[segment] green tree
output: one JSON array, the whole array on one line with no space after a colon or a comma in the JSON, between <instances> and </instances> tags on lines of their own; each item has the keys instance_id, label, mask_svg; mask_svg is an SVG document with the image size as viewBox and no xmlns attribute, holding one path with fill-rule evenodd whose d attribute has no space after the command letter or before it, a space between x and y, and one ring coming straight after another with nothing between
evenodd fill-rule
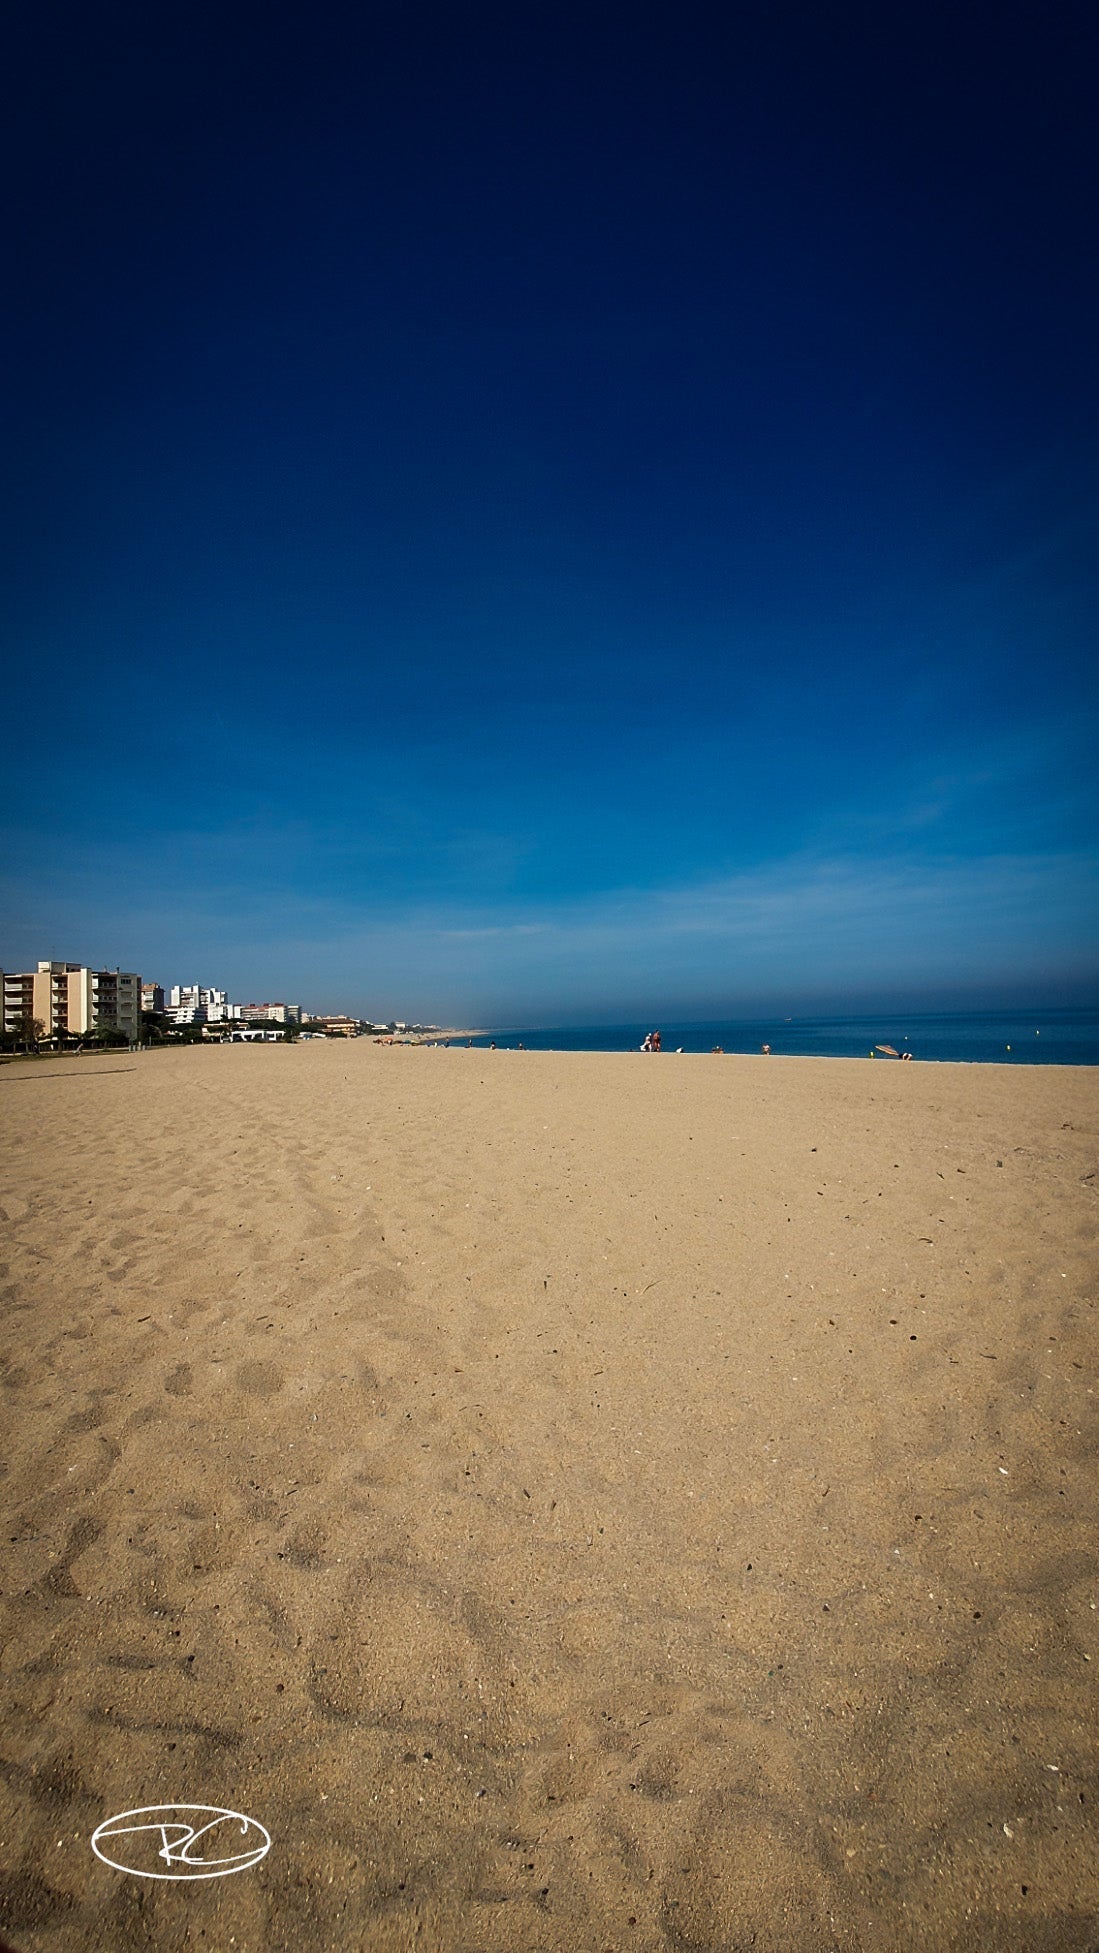
<instances>
[{"instance_id":1,"label":"green tree","mask_svg":"<svg viewBox=\"0 0 1099 1953\"><path fill-rule=\"evenodd\" d=\"M37 1052L39 1045L47 1036L46 1026L43 1020L24 1012L16 1021L14 1031L17 1046Z\"/></svg>"},{"instance_id":2,"label":"green tree","mask_svg":"<svg viewBox=\"0 0 1099 1953\"><path fill-rule=\"evenodd\" d=\"M129 1040L125 1032L116 1025L104 1023L96 1026L92 1034L92 1042L104 1048L115 1048L128 1044Z\"/></svg>"}]
</instances>

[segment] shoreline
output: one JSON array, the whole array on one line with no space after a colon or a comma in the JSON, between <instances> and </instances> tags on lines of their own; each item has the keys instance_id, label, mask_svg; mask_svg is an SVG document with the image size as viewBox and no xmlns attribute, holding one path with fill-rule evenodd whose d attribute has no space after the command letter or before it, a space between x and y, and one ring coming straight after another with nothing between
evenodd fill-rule
<instances>
[{"instance_id":1,"label":"shoreline","mask_svg":"<svg viewBox=\"0 0 1099 1953\"><path fill-rule=\"evenodd\" d=\"M526 1057L552 1056L601 1057L662 1057L758 1059L762 1062L799 1064L817 1061L828 1064L848 1064L860 1066L869 1061L870 1055L805 1052L792 1053L727 1050L722 1052L663 1049L660 1053L645 1053L617 1047L523 1046L521 1054L517 1045L500 1043L496 1050ZM1006 1062L1002 1059L922 1057L913 1052L909 1062L922 1067L935 1066L1018 1072L1077 1071L1088 1075L1099 1068L1099 1059L1094 1063L1056 1059L1031 1060L1020 1058ZM883 1068L902 1062L876 1053L873 1060ZM396 1040L392 1043L430 1043L434 1040ZM488 1051L484 1045L474 1045L473 1050ZM482 1033L473 1035L490 1036L497 1034Z\"/></svg>"},{"instance_id":2,"label":"shoreline","mask_svg":"<svg viewBox=\"0 0 1099 1953\"><path fill-rule=\"evenodd\" d=\"M492 1037L494 1033L461 1031L440 1034L439 1038L417 1037L380 1037L365 1033L355 1040L337 1038L323 1040L326 1047L339 1049L359 1043L388 1048L442 1048L447 1037L455 1050L539 1058L576 1057L585 1059L647 1057L702 1059L737 1059L777 1065L817 1063L863 1067L871 1056L815 1052L695 1051L666 1049L656 1054L615 1047L523 1046L501 1043L492 1051L484 1044L468 1044L469 1037ZM187 1045L169 1042L116 1048L103 1052L90 1049L74 1052L0 1053L0 1069L21 1064L38 1065L46 1061L81 1060L90 1065L103 1057L119 1062L152 1055L167 1056L187 1051L206 1052L231 1048L228 1040L209 1039ZM922 1057L913 1052L909 1061L914 1068L1044 1074L1074 1072L1091 1077L1099 1067L1099 1061L1091 1063L1056 1058L1044 1060ZM268 1043L257 1040L250 1049L269 1050L295 1049L297 1041L279 1039ZM872 1060L883 1070L902 1062L876 1053Z\"/></svg>"}]
</instances>

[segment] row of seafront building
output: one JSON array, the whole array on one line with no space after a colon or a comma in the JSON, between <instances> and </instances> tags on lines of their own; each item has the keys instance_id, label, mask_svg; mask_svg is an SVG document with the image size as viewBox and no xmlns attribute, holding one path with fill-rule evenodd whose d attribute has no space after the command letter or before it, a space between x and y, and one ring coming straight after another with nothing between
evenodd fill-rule
<instances>
[{"instance_id":1,"label":"row of seafront building","mask_svg":"<svg viewBox=\"0 0 1099 1953\"><path fill-rule=\"evenodd\" d=\"M154 983L143 983L142 988L142 1009L163 1014L176 1026L226 1024L242 1020L284 1024L303 1022L302 1005L277 1002L238 1004L231 1003L224 990L193 984L172 986L167 990Z\"/></svg>"},{"instance_id":2,"label":"row of seafront building","mask_svg":"<svg viewBox=\"0 0 1099 1953\"><path fill-rule=\"evenodd\" d=\"M0 972L3 1033L32 1041L57 1042L106 1030L123 1035L131 1045L143 1041L143 1013L156 1012L176 1029L199 1027L205 1036L230 1036L244 1025L300 1026L304 1020L331 1036L358 1036L361 1022L342 1014L312 1018L297 1004L278 1002L232 1003L224 990L193 984L165 987L142 979L139 973L96 969L73 962L45 960L34 971Z\"/></svg>"},{"instance_id":3,"label":"row of seafront building","mask_svg":"<svg viewBox=\"0 0 1099 1953\"><path fill-rule=\"evenodd\" d=\"M33 972L3 973L3 1031L24 1034L39 1024L46 1039L89 1034L102 1028L122 1033L130 1043L141 1040L142 983L139 974L114 970L96 970L74 963L41 960Z\"/></svg>"},{"instance_id":4,"label":"row of seafront building","mask_svg":"<svg viewBox=\"0 0 1099 1953\"><path fill-rule=\"evenodd\" d=\"M2 1028L4 1033L39 1037L46 1041L87 1036L106 1029L123 1035L131 1044L142 1041L144 1011L159 1011L176 1027L248 1021L282 1025L302 1023L301 1005L278 1003L231 1004L224 991L195 985L178 985L168 989L143 981L139 973L96 969L73 962L42 960L34 971L0 972L3 1007Z\"/></svg>"}]
</instances>

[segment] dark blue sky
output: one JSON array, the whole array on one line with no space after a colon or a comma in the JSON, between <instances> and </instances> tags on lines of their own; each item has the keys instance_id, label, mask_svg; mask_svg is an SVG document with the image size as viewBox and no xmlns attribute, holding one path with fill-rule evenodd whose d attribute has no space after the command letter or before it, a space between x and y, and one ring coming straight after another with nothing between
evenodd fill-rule
<instances>
[{"instance_id":1,"label":"dark blue sky","mask_svg":"<svg viewBox=\"0 0 1099 1953\"><path fill-rule=\"evenodd\" d=\"M1086 6L898 9L777 5L764 8L387 7L26 10L8 37L5 176L13 193L3 612L9 722L3 965L65 955L312 1005L508 1023L858 1003L879 994L929 1002L1080 1001L1099 989L1094 790L1099 415L1094 12Z\"/></svg>"}]
</instances>

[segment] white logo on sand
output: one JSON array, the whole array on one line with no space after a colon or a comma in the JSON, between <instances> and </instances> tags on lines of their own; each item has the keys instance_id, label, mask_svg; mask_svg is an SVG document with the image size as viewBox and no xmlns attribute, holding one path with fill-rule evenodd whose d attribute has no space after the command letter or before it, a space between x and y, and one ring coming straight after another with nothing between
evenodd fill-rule
<instances>
[{"instance_id":1,"label":"white logo on sand","mask_svg":"<svg viewBox=\"0 0 1099 1953\"><path fill-rule=\"evenodd\" d=\"M218 1807L178 1803L133 1809L103 1821L91 1838L92 1849L102 1861L113 1868L139 1877L172 1880L205 1879L228 1876L257 1864L269 1851L272 1839L263 1825L243 1814Z\"/></svg>"}]
</instances>

